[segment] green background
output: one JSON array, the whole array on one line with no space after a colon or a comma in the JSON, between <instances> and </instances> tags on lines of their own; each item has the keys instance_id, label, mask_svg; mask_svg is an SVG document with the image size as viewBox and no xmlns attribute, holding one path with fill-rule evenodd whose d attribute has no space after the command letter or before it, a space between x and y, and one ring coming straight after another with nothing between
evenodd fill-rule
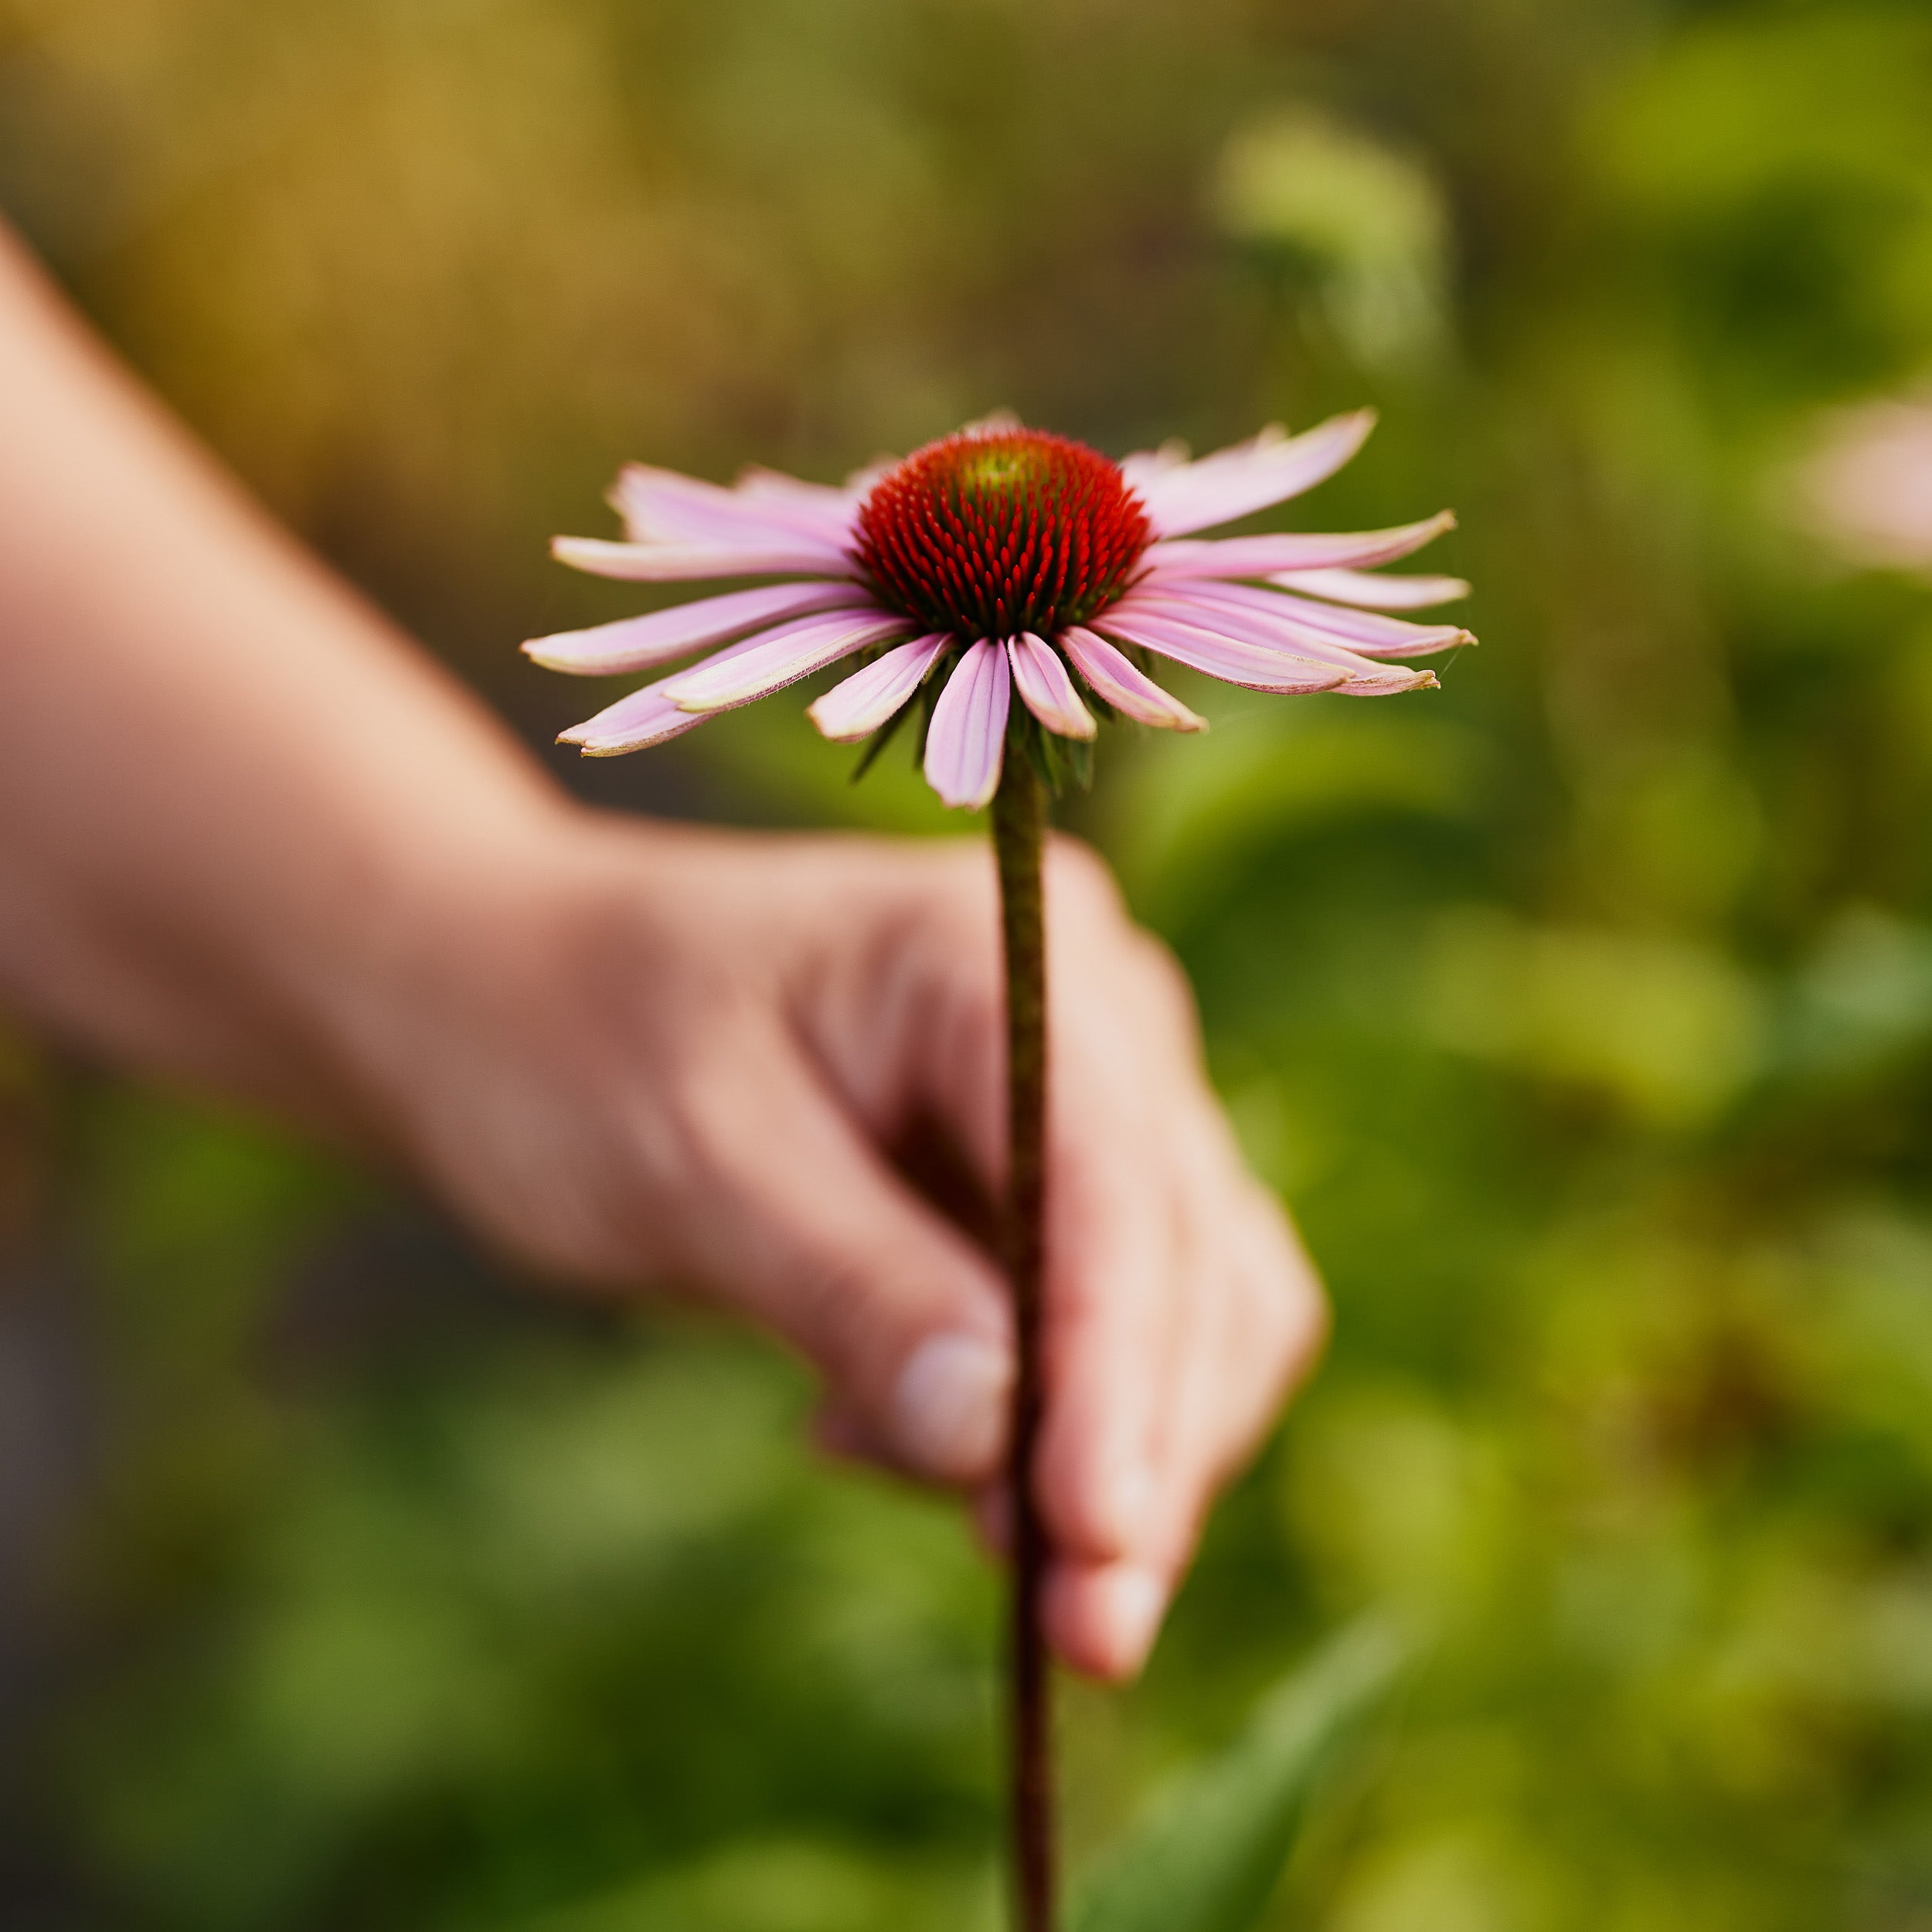
<instances>
[{"instance_id":1,"label":"green background","mask_svg":"<svg viewBox=\"0 0 1932 1932\"><path fill-rule=\"evenodd\" d=\"M1068 1835L1085 1856L1316 1637L1361 1606L1393 1605L1435 1633L1395 1723L1318 1808L1272 1921L1335 1932L1906 1932L1932 1925L1932 616L1923 583L1836 566L1791 521L1786 474L1832 406L1912 385L1932 358L1932 15L1900 0L0 0L0 199L124 350L268 500L544 743L587 709L586 688L522 665L517 640L636 607L546 563L551 532L607 532L601 488L626 456L723 478L752 460L828 479L1000 403L1117 454L1179 434L1201 448L1370 400L1383 430L1297 517L1338 529L1461 512L1429 563L1472 577L1480 648L1443 666L1444 691L1369 705L1186 689L1216 725L1205 743L1109 736L1095 793L1067 808L1196 977L1217 1078L1257 1167L1292 1200L1338 1304L1332 1357L1252 1475L1230 1498L1144 1684L1067 1699ZM501 1281L416 1203L281 1140L15 1040L0 1056L0 1917L10 1927L801 1932L988 1927L995 1908L994 1584L947 1508L815 1465L798 1446L803 1376L740 1337L659 1317L593 1319ZM611 804L753 823L955 831L893 754L858 789L791 696L636 759L556 772Z\"/></svg>"}]
</instances>

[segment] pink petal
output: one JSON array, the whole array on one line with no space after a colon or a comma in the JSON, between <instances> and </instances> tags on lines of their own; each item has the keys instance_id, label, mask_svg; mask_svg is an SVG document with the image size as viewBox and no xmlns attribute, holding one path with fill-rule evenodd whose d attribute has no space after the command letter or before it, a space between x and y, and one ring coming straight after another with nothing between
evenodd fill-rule
<instances>
[{"instance_id":1,"label":"pink petal","mask_svg":"<svg viewBox=\"0 0 1932 1932\"><path fill-rule=\"evenodd\" d=\"M1027 708L1046 729L1062 736L1090 740L1097 736L1097 723L1080 700L1059 655L1039 636L1027 632L1007 641L1014 683Z\"/></svg>"},{"instance_id":2,"label":"pink petal","mask_svg":"<svg viewBox=\"0 0 1932 1932\"><path fill-rule=\"evenodd\" d=\"M1147 677L1114 646L1090 631L1074 626L1060 633L1057 641L1096 693L1122 714L1146 725L1189 732L1206 730L1207 722Z\"/></svg>"},{"instance_id":3,"label":"pink petal","mask_svg":"<svg viewBox=\"0 0 1932 1932\"><path fill-rule=\"evenodd\" d=\"M1353 677L1346 683L1335 688L1335 696L1350 697L1376 697L1400 694L1411 690L1440 688L1438 679L1433 670L1404 671L1381 665L1364 675Z\"/></svg>"},{"instance_id":4,"label":"pink petal","mask_svg":"<svg viewBox=\"0 0 1932 1932\"><path fill-rule=\"evenodd\" d=\"M998 643L983 638L969 647L947 682L935 706L927 737L924 770L927 781L946 805L977 810L988 804L998 785L1010 698L1010 676L1006 653Z\"/></svg>"},{"instance_id":5,"label":"pink petal","mask_svg":"<svg viewBox=\"0 0 1932 1932\"><path fill-rule=\"evenodd\" d=\"M759 625L826 609L863 604L869 600L857 585L815 581L766 587L701 600L668 609L587 629L531 640L521 648L535 662L553 670L582 675L609 675L651 668Z\"/></svg>"},{"instance_id":6,"label":"pink petal","mask_svg":"<svg viewBox=\"0 0 1932 1932\"><path fill-rule=\"evenodd\" d=\"M1287 589L1333 601L1380 610L1424 609L1469 596L1471 587L1464 580L1444 576L1388 577L1342 568L1283 573L1271 580Z\"/></svg>"},{"instance_id":7,"label":"pink petal","mask_svg":"<svg viewBox=\"0 0 1932 1932\"><path fill-rule=\"evenodd\" d=\"M802 508L794 498L774 492L732 490L667 471L631 464L621 471L611 492L611 501L624 519L628 536L634 543L696 545L781 543L801 539L842 553L849 529L851 515L829 524L816 507Z\"/></svg>"},{"instance_id":8,"label":"pink petal","mask_svg":"<svg viewBox=\"0 0 1932 1932\"><path fill-rule=\"evenodd\" d=\"M587 756L610 756L645 748L676 736L702 722L709 713L691 713L677 708L666 692L675 676L641 687L579 726L560 735L558 742L578 744ZM739 641L712 654L697 669L722 665L747 655L765 641L768 632Z\"/></svg>"},{"instance_id":9,"label":"pink petal","mask_svg":"<svg viewBox=\"0 0 1932 1932\"><path fill-rule=\"evenodd\" d=\"M1234 634L1293 651L1314 643L1345 641L1359 657L1403 657L1420 655L1475 643L1473 635L1456 626L1423 627L1375 614L1345 610L1244 584L1190 580L1132 594L1122 602L1133 609L1145 607L1215 629L1214 615L1242 618L1247 628L1236 627Z\"/></svg>"},{"instance_id":10,"label":"pink petal","mask_svg":"<svg viewBox=\"0 0 1932 1932\"><path fill-rule=\"evenodd\" d=\"M1221 584L1215 587L1218 591L1275 598L1298 621L1348 641L1362 655L1396 659L1428 655L1437 651L1474 646L1478 639L1466 628L1454 624L1420 625L1375 612L1312 600L1287 593L1252 590L1246 585Z\"/></svg>"},{"instance_id":11,"label":"pink petal","mask_svg":"<svg viewBox=\"0 0 1932 1932\"><path fill-rule=\"evenodd\" d=\"M610 757L647 748L682 734L704 722L704 717L681 712L663 696L660 685L651 685L635 691L582 723L559 735L558 743L577 745L588 757Z\"/></svg>"},{"instance_id":12,"label":"pink petal","mask_svg":"<svg viewBox=\"0 0 1932 1932\"><path fill-rule=\"evenodd\" d=\"M872 609L858 613L844 612L801 619L755 637L664 682L665 695L682 711L706 713L739 706L761 699L860 649L894 637L906 628L904 619Z\"/></svg>"},{"instance_id":13,"label":"pink petal","mask_svg":"<svg viewBox=\"0 0 1932 1932\"><path fill-rule=\"evenodd\" d=\"M759 502L760 507L781 512L800 529L845 549L849 544L864 492L805 481L776 471L753 466L743 471L734 485L737 495Z\"/></svg>"},{"instance_id":14,"label":"pink petal","mask_svg":"<svg viewBox=\"0 0 1932 1932\"><path fill-rule=\"evenodd\" d=\"M1291 440L1276 430L1192 464L1151 467L1130 457L1122 473L1142 499L1157 535L1171 537L1223 524L1301 494L1343 467L1357 453L1375 425L1372 410L1338 417Z\"/></svg>"},{"instance_id":15,"label":"pink petal","mask_svg":"<svg viewBox=\"0 0 1932 1932\"><path fill-rule=\"evenodd\" d=\"M1155 543L1145 553L1151 580L1247 577L1338 566L1365 566L1388 562L1417 550L1455 525L1454 514L1445 512L1425 521L1389 530L1352 533L1292 533L1210 540L1167 541Z\"/></svg>"},{"instance_id":16,"label":"pink petal","mask_svg":"<svg viewBox=\"0 0 1932 1932\"><path fill-rule=\"evenodd\" d=\"M1285 694L1304 694L1332 689L1345 682L1349 675L1345 668L1311 659L1294 658L1159 617L1121 615L1117 606L1094 620L1108 633L1189 665L1223 681L1252 689Z\"/></svg>"},{"instance_id":17,"label":"pink petal","mask_svg":"<svg viewBox=\"0 0 1932 1932\"><path fill-rule=\"evenodd\" d=\"M849 577L850 561L829 546L812 544L802 539L771 539L764 543L733 544L635 544L570 537L553 539L551 553L559 561L592 574L634 581L675 581L768 575L808 575L826 577Z\"/></svg>"},{"instance_id":18,"label":"pink petal","mask_svg":"<svg viewBox=\"0 0 1932 1932\"><path fill-rule=\"evenodd\" d=\"M824 736L835 742L857 742L889 722L916 691L938 655L953 641L951 634L931 634L898 646L838 684L808 707L807 714Z\"/></svg>"},{"instance_id":19,"label":"pink petal","mask_svg":"<svg viewBox=\"0 0 1932 1932\"><path fill-rule=\"evenodd\" d=\"M1189 460L1189 446L1181 439L1171 438L1154 451L1134 452L1122 460L1119 465L1124 480L1138 492L1148 483L1176 469L1187 468Z\"/></svg>"},{"instance_id":20,"label":"pink petal","mask_svg":"<svg viewBox=\"0 0 1932 1932\"><path fill-rule=\"evenodd\" d=\"M1351 692L1359 682L1376 694L1433 685L1436 681L1431 672L1393 670L1350 649L1331 634L1264 611L1248 609L1202 597L1175 595L1126 599L1114 608L1130 621L1145 617L1184 624L1212 635L1298 658L1338 666L1349 675Z\"/></svg>"}]
</instances>

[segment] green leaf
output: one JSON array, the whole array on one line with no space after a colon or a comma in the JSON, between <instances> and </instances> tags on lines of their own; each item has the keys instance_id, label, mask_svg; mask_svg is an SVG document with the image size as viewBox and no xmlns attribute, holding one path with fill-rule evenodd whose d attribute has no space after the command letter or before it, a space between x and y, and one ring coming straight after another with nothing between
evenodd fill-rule
<instances>
[{"instance_id":1,"label":"green leaf","mask_svg":"<svg viewBox=\"0 0 1932 1932\"><path fill-rule=\"evenodd\" d=\"M885 750L916 707L917 699L910 699L866 740L864 751L851 774L849 782L856 785L864 777L880 754Z\"/></svg>"},{"instance_id":2,"label":"green leaf","mask_svg":"<svg viewBox=\"0 0 1932 1932\"><path fill-rule=\"evenodd\" d=\"M1097 1869L1078 1892L1070 1919L1072 1932L1247 1932L1257 1923L1298 1838L1308 1801L1335 1760L1384 1699L1410 1653L1408 1641L1385 1621L1369 1618L1349 1628L1262 1696L1243 1734L1160 1802L1142 1827Z\"/></svg>"}]
</instances>

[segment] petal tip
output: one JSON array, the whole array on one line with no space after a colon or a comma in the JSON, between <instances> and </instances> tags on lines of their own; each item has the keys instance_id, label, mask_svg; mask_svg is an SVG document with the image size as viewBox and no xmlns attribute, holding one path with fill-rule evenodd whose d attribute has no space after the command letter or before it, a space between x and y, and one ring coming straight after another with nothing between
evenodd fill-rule
<instances>
[{"instance_id":1,"label":"petal tip","mask_svg":"<svg viewBox=\"0 0 1932 1932\"><path fill-rule=\"evenodd\" d=\"M832 743L850 743L861 742L879 727L868 723L864 728L855 731L839 727L823 713L825 700L821 699L806 708L805 716L825 740Z\"/></svg>"}]
</instances>

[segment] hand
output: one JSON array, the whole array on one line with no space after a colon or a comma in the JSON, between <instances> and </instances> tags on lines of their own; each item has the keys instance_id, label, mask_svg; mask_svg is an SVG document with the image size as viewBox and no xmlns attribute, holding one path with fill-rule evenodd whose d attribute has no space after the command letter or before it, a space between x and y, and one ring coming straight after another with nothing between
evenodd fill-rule
<instances>
[{"instance_id":1,"label":"hand","mask_svg":"<svg viewBox=\"0 0 1932 1932\"><path fill-rule=\"evenodd\" d=\"M701 833L600 818L570 807L480 705L248 506L107 355L0 233L0 998L94 1052L400 1150L470 1223L537 1266L622 1287L677 1280L787 1337L825 1372L828 1441L979 1493L986 1516L998 1466L1011 1351L1002 1284L986 1253L896 1174L888 1157L925 1127L951 1138L992 1194L1002 1165L1003 1023L992 857L979 840L946 847ZM1188 993L1170 961L1128 923L1098 863L1064 842L1049 853L1049 1409L1035 1481L1056 1549L1048 1622L1068 1661L1104 1675L1138 1668L1215 1488L1252 1447L1320 1340L1320 1291L1273 1201L1247 1176L1202 1078Z\"/></svg>"},{"instance_id":2,"label":"hand","mask_svg":"<svg viewBox=\"0 0 1932 1932\"><path fill-rule=\"evenodd\" d=\"M1012 1347L1002 1280L987 1253L895 1171L890 1155L935 1128L956 1147L988 1197L997 1197L1004 1155L1004 1022L992 859L984 845L709 833L570 816L560 835L469 884L430 916L383 1023L362 1026L364 1060L413 1161L470 1223L543 1270L621 1288L675 1281L760 1323L818 1363L828 1383L821 1436L831 1447L978 1493L983 1521L995 1515ZM1138 1671L1216 1489L1249 1454L1318 1349L1326 1318L1319 1286L1274 1200L1250 1176L1203 1078L1189 992L1165 949L1129 922L1104 869L1083 847L1056 839L1048 855L1050 1097L1046 1335L1049 1400L1035 1480L1057 1555L1047 1590L1050 1636L1070 1665L1107 1678Z\"/></svg>"}]
</instances>

